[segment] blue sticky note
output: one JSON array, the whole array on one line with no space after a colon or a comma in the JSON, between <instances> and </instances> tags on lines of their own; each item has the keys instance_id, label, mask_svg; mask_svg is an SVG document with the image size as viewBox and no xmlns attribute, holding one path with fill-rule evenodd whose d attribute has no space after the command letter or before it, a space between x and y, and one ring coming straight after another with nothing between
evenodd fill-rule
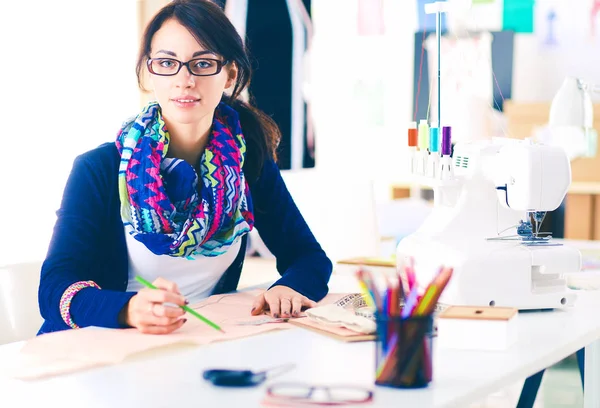
<instances>
[{"instance_id":1,"label":"blue sticky note","mask_svg":"<svg viewBox=\"0 0 600 408\"><path fill-rule=\"evenodd\" d=\"M533 33L534 29L534 0L504 0L503 15L503 30L510 30L521 33Z\"/></svg>"},{"instance_id":2,"label":"blue sticky note","mask_svg":"<svg viewBox=\"0 0 600 408\"><path fill-rule=\"evenodd\" d=\"M425 4L433 3L440 0L422 0L417 0L417 11L418 23L419 31L435 31L436 27L436 14L425 14ZM446 31L446 20L445 13L441 13L441 31ZM447 0L441 0L442 2Z\"/></svg>"}]
</instances>

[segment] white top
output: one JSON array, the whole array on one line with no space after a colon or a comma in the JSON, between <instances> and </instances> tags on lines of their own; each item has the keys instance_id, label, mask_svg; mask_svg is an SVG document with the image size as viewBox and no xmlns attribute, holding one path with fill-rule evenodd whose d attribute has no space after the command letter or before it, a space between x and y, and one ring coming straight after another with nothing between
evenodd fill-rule
<instances>
[{"instance_id":1,"label":"white top","mask_svg":"<svg viewBox=\"0 0 600 408\"><path fill-rule=\"evenodd\" d=\"M22 342L0 346L0 406L39 404L46 408L64 406L66 396L87 408L140 406L153 407L191 406L201 400L202 406L257 407L269 384L288 381L320 385L343 384L367 387L375 391L375 401L369 408L394 406L447 408L466 407L481 400L493 392L512 385L571 354L600 336L600 321L597 317L600 300L599 293L581 293L581 297L574 308L544 312L528 312L519 316L517 343L506 351L473 351L441 349L434 345L434 381L428 388L420 390L401 390L374 386L375 349L373 342L345 343L305 329L297 328L196 347L175 346L170 350L143 353L144 357L131 358L120 364L37 381L19 381L2 377L2 366L17 354ZM258 370L290 362L296 364L296 368L257 387L227 389L213 386L202 379L202 371L209 368L245 368ZM330 283L331 292L346 292L359 290L355 279L333 275ZM600 391L599 382L585 387L587 401ZM586 365L586 378L593 378L600 368L600 364ZM584 406L597 408L592 401Z\"/></svg>"},{"instance_id":2,"label":"white top","mask_svg":"<svg viewBox=\"0 0 600 408\"><path fill-rule=\"evenodd\" d=\"M209 296L224 273L234 261L239 252L241 245L241 237L223 254L216 257L207 257L200 255L194 255L187 258L173 257L166 255L155 255L142 243L126 232L125 234L128 252L128 283L127 290L136 292L142 289L142 285L135 280L135 276L138 275L151 282L160 277L176 283L182 295L192 304L197 302Z\"/></svg>"}]
</instances>

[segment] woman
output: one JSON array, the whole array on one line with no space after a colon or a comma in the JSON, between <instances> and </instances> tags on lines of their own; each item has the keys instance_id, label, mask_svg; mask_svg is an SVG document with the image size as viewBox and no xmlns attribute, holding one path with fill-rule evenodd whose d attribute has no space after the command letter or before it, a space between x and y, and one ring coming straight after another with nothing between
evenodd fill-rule
<instances>
[{"instance_id":1,"label":"woman","mask_svg":"<svg viewBox=\"0 0 600 408\"><path fill-rule=\"evenodd\" d=\"M275 162L275 152L279 136L278 128L268 116L238 99L250 82L251 68L241 38L220 8L208 0L175 0L159 11L146 28L140 50L137 66L138 81L142 89L146 73L156 98L138 115L125 122L114 143L108 143L77 157L67 183L47 256L42 268L39 295L40 310L45 321L39 333L89 326L116 328L135 327L146 333L168 334L184 325L183 310L175 306L236 289L244 259L247 234L254 226L277 259L277 267L282 277L255 300L251 313L255 315L267 310L275 317L293 317L325 296L332 265L304 221L285 186ZM152 282L161 290L141 288L135 279L137 274Z\"/></svg>"}]
</instances>

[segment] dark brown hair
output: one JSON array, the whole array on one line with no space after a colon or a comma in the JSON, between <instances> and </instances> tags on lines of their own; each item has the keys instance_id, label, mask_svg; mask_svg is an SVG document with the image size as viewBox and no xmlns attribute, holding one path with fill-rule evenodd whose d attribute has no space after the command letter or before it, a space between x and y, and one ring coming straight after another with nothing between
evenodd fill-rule
<instances>
[{"instance_id":1,"label":"dark brown hair","mask_svg":"<svg viewBox=\"0 0 600 408\"><path fill-rule=\"evenodd\" d=\"M250 59L242 40L234 27L220 7L209 0L174 0L159 11L148 24L143 35L136 66L136 73L140 89L146 91L142 82L142 71L150 54L153 36L167 20L174 19L184 26L205 49L222 56L226 60L237 65L238 73L234 88L230 96L224 94L222 100L238 112L247 147L244 169L248 181L255 181L259 176L264 162L269 159L276 160L276 150L281 137L280 130L270 116L251 105L239 99L241 92L249 86L252 74Z\"/></svg>"}]
</instances>

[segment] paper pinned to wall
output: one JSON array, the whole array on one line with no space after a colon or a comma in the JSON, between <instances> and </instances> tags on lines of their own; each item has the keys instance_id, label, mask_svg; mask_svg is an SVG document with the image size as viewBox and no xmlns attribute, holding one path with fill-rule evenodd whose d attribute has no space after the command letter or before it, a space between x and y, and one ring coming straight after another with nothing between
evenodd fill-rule
<instances>
[{"instance_id":1,"label":"paper pinned to wall","mask_svg":"<svg viewBox=\"0 0 600 408\"><path fill-rule=\"evenodd\" d=\"M595 29L594 7L598 9L598 15L600 19L600 0L593 0L582 1L572 3L561 0L536 0L534 18L535 34L539 44L542 48L563 48L559 51L567 51L576 50L582 54L593 53L592 48L596 50L600 40L595 43L593 33ZM595 1L598 5L594 6ZM577 53L574 58L577 59Z\"/></svg>"},{"instance_id":2,"label":"paper pinned to wall","mask_svg":"<svg viewBox=\"0 0 600 408\"><path fill-rule=\"evenodd\" d=\"M473 0L471 4L462 0L449 0L451 5L455 5L452 11L448 13L448 27L450 32L464 32L465 30L478 32L483 31L500 31L502 28L502 16L503 4L501 0L481 0L477 1Z\"/></svg>"},{"instance_id":3,"label":"paper pinned to wall","mask_svg":"<svg viewBox=\"0 0 600 408\"><path fill-rule=\"evenodd\" d=\"M558 0L545 0L536 2L534 20L535 30L535 34L539 43L542 48L554 48L565 44L569 28L565 23L569 20L568 15L567 4Z\"/></svg>"},{"instance_id":4,"label":"paper pinned to wall","mask_svg":"<svg viewBox=\"0 0 600 408\"><path fill-rule=\"evenodd\" d=\"M504 0L503 13L503 30L512 30L521 33L533 33L534 29L534 7L535 3L534 0Z\"/></svg>"},{"instance_id":5,"label":"paper pinned to wall","mask_svg":"<svg viewBox=\"0 0 600 408\"><path fill-rule=\"evenodd\" d=\"M379 36L385 34L384 16L384 4L383 0L358 0L358 34L362 36L372 36L370 35Z\"/></svg>"},{"instance_id":6,"label":"paper pinned to wall","mask_svg":"<svg viewBox=\"0 0 600 408\"><path fill-rule=\"evenodd\" d=\"M590 37L595 38L600 37L600 0L593 0L593 3L590 9Z\"/></svg>"}]
</instances>

